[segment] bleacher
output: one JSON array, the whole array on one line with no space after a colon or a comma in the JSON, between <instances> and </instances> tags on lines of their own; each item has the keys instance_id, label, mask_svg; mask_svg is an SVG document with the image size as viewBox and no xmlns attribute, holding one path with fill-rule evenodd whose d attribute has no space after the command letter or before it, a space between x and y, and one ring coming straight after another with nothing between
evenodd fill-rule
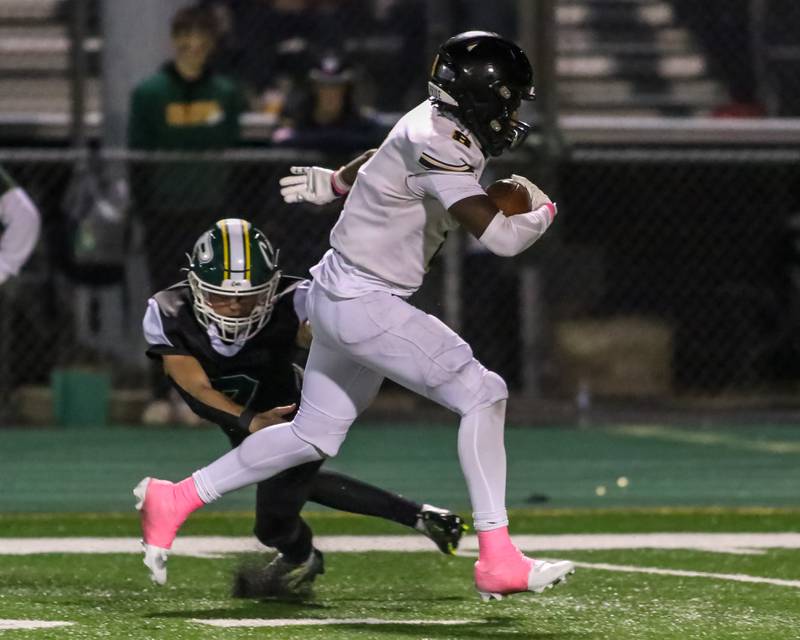
<instances>
[{"instance_id":1,"label":"bleacher","mask_svg":"<svg viewBox=\"0 0 800 640\"><path fill-rule=\"evenodd\" d=\"M708 62L691 32L679 23L669 0L559 0L556 7L558 53L557 66L561 115L702 116L728 100L727 92L719 80L712 76ZM0 135L10 134L14 137L58 138L67 134L70 111L70 29L67 3L63 0L0 0ZM97 123L100 111L99 58L103 40L92 33L85 41L90 73L85 85L88 122Z\"/></svg>"},{"instance_id":2,"label":"bleacher","mask_svg":"<svg viewBox=\"0 0 800 640\"><path fill-rule=\"evenodd\" d=\"M678 23L672 5L666 0L563 0L557 3L558 46L557 73L560 90L561 115L586 114L645 116L656 115L701 116L728 99L725 89L710 73L708 61L690 32Z\"/></svg>"},{"instance_id":3,"label":"bleacher","mask_svg":"<svg viewBox=\"0 0 800 640\"><path fill-rule=\"evenodd\" d=\"M5 134L18 135L45 133L52 128L63 131L69 118L71 101L70 76L70 34L69 17L64 0L0 0L0 126ZM89 113L97 114L100 105L98 71L98 58L101 45L98 37L90 37L85 40L85 49L90 58L91 75L86 80L86 106Z\"/></svg>"}]
</instances>

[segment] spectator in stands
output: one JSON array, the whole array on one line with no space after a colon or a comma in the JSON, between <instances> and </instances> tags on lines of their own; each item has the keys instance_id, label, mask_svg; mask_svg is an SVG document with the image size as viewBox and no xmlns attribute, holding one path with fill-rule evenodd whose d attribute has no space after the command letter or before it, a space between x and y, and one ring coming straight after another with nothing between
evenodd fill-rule
<instances>
[{"instance_id":1,"label":"spectator in stands","mask_svg":"<svg viewBox=\"0 0 800 640\"><path fill-rule=\"evenodd\" d=\"M371 23L368 3L358 0L201 0L224 17L223 22L227 26L215 58L220 67L237 76L245 83L254 100L254 109L278 116L284 100L293 87L304 82L309 66L314 63L311 51L321 48L343 49L346 42L364 32Z\"/></svg>"},{"instance_id":2,"label":"spectator in stands","mask_svg":"<svg viewBox=\"0 0 800 640\"><path fill-rule=\"evenodd\" d=\"M134 89L130 103L128 145L135 150L197 152L221 150L237 146L240 141L239 116L245 108L244 96L235 80L210 70L208 62L216 43L217 25L213 11L195 6L182 9L172 18L171 31L175 57ZM199 229L211 226L215 220L226 217L225 205L228 200L228 167L204 160L177 161L172 160L159 163L141 162L132 168L132 182L134 203L143 224L150 283L153 290L163 289L175 281L183 264L183 250L194 242ZM170 421L173 417L163 402L156 408L149 406L144 417L149 421ZM158 395L164 395L168 390L162 386Z\"/></svg>"},{"instance_id":3,"label":"spectator in stands","mask_svg":"<svg viewBox=\"0 0 800 640\"><path fill-rule=\"evenodd\" d=\"M304 149L319 149L330 155L334 164L366 149L377 146L385 136L387 128L360 113L355 102L355 71L342 56L330 52L320 57L308 75L307 81L287 99L282 116L284 124L273 133L273 143L277 146ZM327 248L330 228L340 211L340 203L331 203L321 212L304 218L304 225L282 225L278 228L268 222L266 226L274 236L287 246L298 247L291 258L296 271L303 274ZM298 215L292 212L293 219Z\"/></svg>"},{"instance_id":4,"label":"spectator in stands","mask_svg":"<svg viewBox=\"0 0 800 640\"><path fill-rule=\"evenodd\" d=\"M423 0L380 0L373 3L371 19L365 30L349 34L347 51L358 58L370 82L371 95L369 104L379 112L400 115L426 98L424 91L429 62L428 57L428 24L429 4L445 5L449 3L427 3ZM492 8L496 10L497 3L492 3Z\"/></svg>"},{"instance_id":5,"label":"spectator in stands","mask_svg":"<svg viewBox=\"0 0 800 640\"><path fill-rule=\"evenodd\" d=\"M711 112L714 117L762 117L766 115L765 107L759 101L752 37L748 25L750 18L749 0L727 0L723 2L701 3L690 0L675 0L674 5L678 15L693 31L700 41L711 63L711 70L725 85L730 95L730 102L718 106Z\"/></svg>"},{"instance_id":6,"label":"spectator in stands","mask_svg":"<svg viewBox=\"0 0 800 640\"><path fill-rule=\"evenodd\" d=\"M24 190L18 186L0 166L0 286L16 275L27 260L38 241L40 229L40 213Z\"/></svg>"},{"instance_id":7,"label":"spectator in stands","mask_svg":"<svg viewBox=\"0 0 800 640\"><path fill-rule=\"evenodd\" d=\"M288 99L281 117L285 124L273 133L273 144L280 146L308 149L321 149L333 154L349 154L378 145L387 132L386 127L361 113L355 101L355 71L341 54L329 52L322 55L309 73L307 82Z\"/></svg>"}]
</instances>

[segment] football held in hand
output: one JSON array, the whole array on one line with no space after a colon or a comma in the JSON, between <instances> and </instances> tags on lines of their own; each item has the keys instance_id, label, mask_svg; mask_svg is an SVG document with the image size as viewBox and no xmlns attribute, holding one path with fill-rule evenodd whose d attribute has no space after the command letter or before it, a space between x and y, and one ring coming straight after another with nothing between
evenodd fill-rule
<instances>
[{"instance_id":1,"label":"football held in hand","mask_svg":"<svg viewBox=\"0 0 800 640\"><path fill-rule=\"evenodd\" d=\"M510 216L531 211L532 207L531 199L527 189L521 184L511 179L502 179L494 182L487 189L487 194L495 205L507 216Z\"/></svg>"}]
</instances>

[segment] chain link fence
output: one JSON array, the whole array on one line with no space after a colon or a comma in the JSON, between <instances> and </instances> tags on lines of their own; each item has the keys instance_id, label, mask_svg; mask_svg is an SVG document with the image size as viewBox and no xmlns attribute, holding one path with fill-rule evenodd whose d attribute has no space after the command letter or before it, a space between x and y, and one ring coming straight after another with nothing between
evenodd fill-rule
<instances>
[{"instance_id":1,"label":"chain link fence","mask_svg":"<svg viewBox=\"0 0 800 640\"><path fill-rule=\"evenodd\" d=\"M800 149L628 149L580 148L554 166L543 166L541 157L523 154L490 165L486 182L516 172L543 177L561 212L556 225L539 244L515 260L496 258L463 233L451 240L413 302L456 327L471 344L480 359L507 379L515 397L566 402L623 398L668 402L687 397L731 394L766 397L795 389L800 371L800 325L797 314L800 217ZM123 166L130 173L134 196L124 218L105 227L91 226L95 248L120 242L119 228L124 228L124 244L116 251L85 251L79 216L70 207L76 186L85 179L80 153L1 153L2 162L40 205L44 219L43 242L15 288L4 288L1 394L8 400L19 387L49 385L52 371L67 368L106 370L115 388L148 388L140 325L145 300L153 291L178 281L194 239L220 216L242 216L253 220L280 249L284 273L303 276L327 248L328 234L341 206L284 205L276 182L292 164L338 165L341 159L320 154L261 151L229 152L219 157L166 154L102 154L90 164L98 175L118 174ZM219 200L205 208L160 208L151 181L143 195L135 181L167 175L171 189L177 185L174 172L188 170L211 174ZM100 190L113 202L112 181L100 181ZM191 192L203 188L191 180L186 186Z\"/></svg>"},{"instance_id":2,"label":"chain link fence","mask_svg":"<svg viewBox=\"0 0 800 640\"><path fill-rule=\"evenodd\" d=\"M797 310L800 287L800 150L796 126L758 117L800 115L800 4L789 0L560 0L532 3L526 0L425 2L421 0L204 0L219 20L221 38L214 65L246 86L249 112L243 119L243 148L208 155L102 149L100 142L90 152L51 148L69 137L69 114L83 85L88 126L76 140L93 142L102 126L99 78L103 60L102 1L0 0L0 32L5 35L0 71L0 162L31 195L43 213L43 239L21 277L0 288L0 403L5 423L29 416L41 401L29 390L49 387L55 371L103 371L115 391L134 390L146 397L151 383L139 324L147 295L176 281L194 239L218 217L248 217L280 247L284 272L302 277L323 253L340 207L286 206L279 197L277 181L293 163L338 166L366 144L359 138L319 138L300 152L275 137L286 117L307 108L310 70L334 52L352 69L355 102L383 132L399 114L425 97L425 80L435 45L448 35L473 27L497 30L535 50L540 78L546 86L550 65L557 106L540 99L539 108L558 107L562 131L542 131L527 149L490 165L485 181L519 172L539 182L560 204L560 220L536 247L514 260L496 258L463 232L452 236L414 302L460 331L484 363L505 376L516 398L573 406L620 398L658 404L731 395L790 401L800 378ZM725 134L705 119L705 131L669 116L746 116L755 126ZM552 7L554 50L538 51L536 30L550 27L535 10ZM638 115L656 116L652 146L639 141ZM83 50L86 77L76 78L75 51ZM81 3L86 24L77 29L69 21ZM75 34L83 33L83 47L69 49Z\"/></svg>"}]
</instances>

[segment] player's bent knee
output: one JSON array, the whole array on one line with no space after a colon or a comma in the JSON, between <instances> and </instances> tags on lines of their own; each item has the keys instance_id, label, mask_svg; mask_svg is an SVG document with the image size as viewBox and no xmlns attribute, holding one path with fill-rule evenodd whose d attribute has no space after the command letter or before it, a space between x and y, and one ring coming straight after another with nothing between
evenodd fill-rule
<instances>
[{"instance_id":1,"label":"player's bent knee","mask_svg":"<svg viewBox=\"0 0 800 640\"><path fill-rule=\"evenodd\" d=\"M488 370L473 358L465 367L454 373L452 379L435 390L431 397L445 406L462 416L474 410L485 408L508 397L508 388L503 378L497 374Z\"/></svg>"},{"instance_id":2,"label":"player's bent knee","mask_svg":"<svg viewBox=\"0 0 800 640\"><path fill-rule=\"evenodd\" d=\"M486 408L508 398L508 389L505 380L498 374L484 369L482 383L478 391L474 396L471 405L468 410L461 412L462 415Z\"/></svg>"},{"instance_id":3,"label":"player's bent knee","mask_svg":"<svg viewBox=\"0 0 800 640\"><path fill-rule=\"evenodd\" d=\"M301 405L300 409L292 422L292 429L297 437L306 442L319 451L320 455L329 458L334 457L338 452L356 416L350 417L338 418L322 412L307 402Z\"/></svg>"},{"instance_id":4,"label":"player's bent knee","mask_svg":"<svg viewBox=\"0 0 800 640\"><path fill-rule=\"evenodd\" d=\"M490 371L484 376L484 391L488 404L492 404L500 400L504 400L508 398L508 388L504 379L497 373Z\"/></svg>"},{"instance_id":5,"label":"player's bent knee","mask_svg":"<svg viewBox=\"0 0 800 640\"><path fill-rule=\"evenodd\" d=\"M302 440L313 447L319 452L320 456L325 458L334 457L338 454L339 449L346 437L347 433L347 429L340 431L330 431L326 429L316 428L312 425L299 425L295 423L294 428L295 435Z\"/></svg>"}]
</instances>

